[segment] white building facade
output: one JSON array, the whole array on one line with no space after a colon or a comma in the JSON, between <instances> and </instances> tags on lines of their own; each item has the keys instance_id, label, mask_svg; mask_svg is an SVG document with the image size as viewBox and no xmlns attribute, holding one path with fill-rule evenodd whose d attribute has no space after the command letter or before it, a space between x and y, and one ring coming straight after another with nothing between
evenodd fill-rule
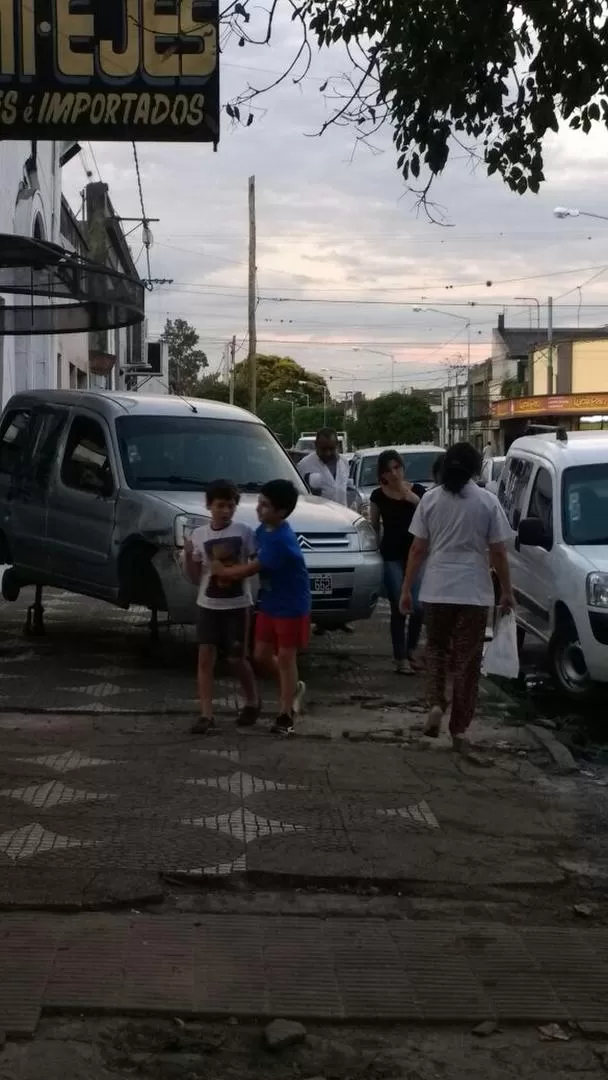
<instances>
[{"instance_id":1,"label":"white building facade","mask_svg":"<svg viewBox=\"0 0 608 1080\"><path fill-rule=\"evenodd\" d=\"M4 141L0 142L0 233L15 234L56 243L59 242L61 193L61 142ZM37 388L51 388L55 386L57 365L55 338L51 335L33 336L0 336L0 399L3 406L11 395L22 390ZM4 295L1 302L11 305L30 302L27 297Z\"/></svg>"}]
</instances>

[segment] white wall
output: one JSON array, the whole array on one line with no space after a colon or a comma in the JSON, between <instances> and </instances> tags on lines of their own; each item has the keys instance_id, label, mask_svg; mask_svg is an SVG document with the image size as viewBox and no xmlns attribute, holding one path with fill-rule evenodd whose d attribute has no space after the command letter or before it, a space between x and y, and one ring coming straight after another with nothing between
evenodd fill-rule
<instances>
[{"instance_id":1,"label":"white wall","mask_svg":"<svg viewBox=\"0 0 608 1080\"><path fill-rule=\"evenodd\" d=\"M44 240L59 242L61 186L58 143L42 142L37 143L37 169L38 187L24 185L25 165L32 152L31 142L5 140L0 143L0 233L34 236L35 221L39 220ZM57 348L53 336L34 337L4 337L1 361L1 402L3 406L12 394L20 390L41 387L53 388L56 384L57 370ZM13 297L5 294L4 301L9 305L28 302L26 297ZM21 189L23 197L18 198Z\"/></svg>"}]
</instances>

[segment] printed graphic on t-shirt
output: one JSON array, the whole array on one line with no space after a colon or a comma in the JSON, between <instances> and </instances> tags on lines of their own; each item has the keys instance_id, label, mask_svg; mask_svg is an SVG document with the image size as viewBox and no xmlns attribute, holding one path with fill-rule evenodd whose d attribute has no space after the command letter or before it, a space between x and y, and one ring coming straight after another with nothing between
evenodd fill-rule
<instances>
[{"instance_id":1,"label":"printed graphic on t-shirt","mask_svg":"<svg viewBox=\"0 0 608 1080\"><path fill-rule=\"evenodd\" d=\"M205 559L208 563L219 562L226 567L238 565L246 561L246 555L243 549L243 536L233 535L216 540L212 539L206 540L204 544ZM205 595L211 599L217 599L230 600L244 597L244 586L242 581L224 581L211 574L206 586Z\"/></svg>"}]
</instances>

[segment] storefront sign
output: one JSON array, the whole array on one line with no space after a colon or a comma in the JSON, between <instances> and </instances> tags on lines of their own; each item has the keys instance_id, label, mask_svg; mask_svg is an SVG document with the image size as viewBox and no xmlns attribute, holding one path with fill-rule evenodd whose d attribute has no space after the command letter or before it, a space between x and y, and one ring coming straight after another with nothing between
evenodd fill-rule
<instances>
[{"instance_id":1,"label":"storefront sign","mask_svg":"<svg viewBox=\"0 0 608 1080\"><path fill-rule=\"evenodd\" d=\"M520 418L524 416L566 414L576 415L608 410L608 393L597 393L593 394L580 394L557 396L539 396L509 399L492 404L491 413L494 419Z\"/></svg>"},{"instance_id":2,"label":"storefront sign","mask_svg":"<svg viewBox=\"0 0 608 1080\"><path fill-rule=\"evenodd\" d=\"M4 0L0 0L0 139L94 140L219 141L219 89L218 0Z\"/></svg>"}]
</instances>

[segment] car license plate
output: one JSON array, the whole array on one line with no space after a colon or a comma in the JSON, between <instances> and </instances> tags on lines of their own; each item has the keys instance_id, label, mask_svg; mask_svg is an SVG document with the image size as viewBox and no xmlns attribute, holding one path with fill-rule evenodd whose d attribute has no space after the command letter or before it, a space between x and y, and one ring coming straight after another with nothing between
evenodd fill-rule
<instances>
[{"instance_id":1,"label":"car license plate","mask_svg":"<svg viewBox=\"0 0 608 1080\"><path fill-rule=\"evenodd\" d=\"M311 592L313 596L327 595L331 595L333 591L333 580L331 575L317 575L311 577Z\"/></svg>"}]
</instances>

